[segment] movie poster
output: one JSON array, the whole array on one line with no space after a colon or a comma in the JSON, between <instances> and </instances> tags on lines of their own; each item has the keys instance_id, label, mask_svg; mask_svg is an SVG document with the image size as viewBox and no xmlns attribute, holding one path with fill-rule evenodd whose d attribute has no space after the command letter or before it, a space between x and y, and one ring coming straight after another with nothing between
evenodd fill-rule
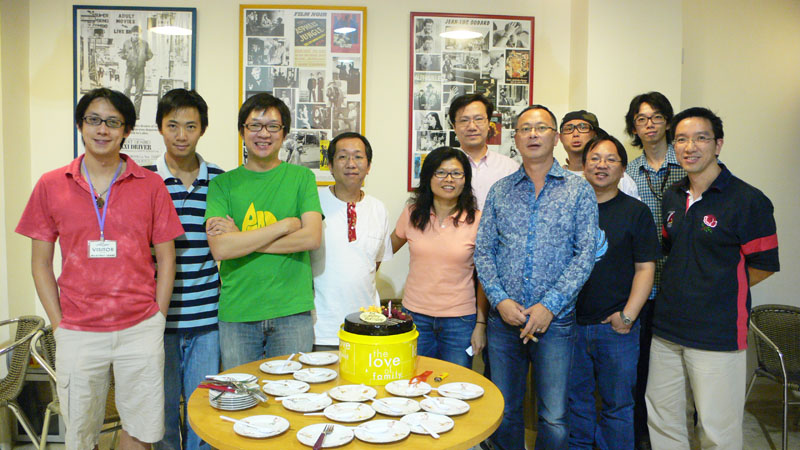
<instances>
[{"instance_id":1,"label":"movie poster","mask_svg":"<svg viewBox=\"0 0 800 450\"><path fill-rule=\"evenodd\" d=\"M242 32L240 73L241 79L240 104L247 98L258 93L267 92L282 100L289 108L292 114L291 130L284 140L279 156L282 161L310 168L315 174L318 184L333 184L326 153L329 142L338 134L350 131L364 133L364 97L365 33L366 7L307 7L295 8L288 6L277 9L242 4L240 11ZM247 159L246 149L240 139L240 163L244 164Z\"/></svg>"},{"instance_id":2,"label":"movie poster","mask_svg":"<svg viewBox=\"0 0 800 450\"><path fill-rule=\"evenodd\" d=\"M121 91L132 100L137 114L136 125L122 147L122 152L128 154L140 165L150 164L166 150L156 125L155 118L158 101L169 90L177 88L193 89L195 82L196 8L170 8L73 6L74 104L87 92L100 87ZM86 151L77 129L74 136L74 156Z\"/></svg>"},{"instance_id":3,"label":"movie poster","mask_svg":"<svg viewBox=\"0 0 800 450\"><path fill-rule=\"evenodd\" d=\"M459 95L477 93L485 95L495 106L495 112L489 123L494 133L488 140L489 149L521 161L511 136L514 127L513 120L520 111L531 103L533 91L533 45L534 17L468 15L411 12L410 53L410 95L408 161L408 190L418 186L420 165L430 151L442 145L460 147L448 118L450 101ZM454 31L470 31L472 36L465 38L449 37L441 34Z\"/></svg>"}]
</instances>

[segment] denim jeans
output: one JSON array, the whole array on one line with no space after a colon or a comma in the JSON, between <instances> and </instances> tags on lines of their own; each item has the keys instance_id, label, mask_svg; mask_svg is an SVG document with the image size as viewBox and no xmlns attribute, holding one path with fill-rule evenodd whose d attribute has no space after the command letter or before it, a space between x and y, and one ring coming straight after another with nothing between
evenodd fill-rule
<instances>
[{"instance_id":1,"label":"denim jeans","mask_svg":"<svg viewBox=\"0 0 800 450\"><path fill-rule=\"evenodd\" d=\"M228 322L220 321L219 326L222 364L225 371L234 367L254 361L299 352L312 352L314 338L312 317L310 311L302 313L260 321L250 322Z\"/></svg>"},{"instance_id":2,"label":"denim jeans","mask_svg":"<svg viewBox=\"0 0 800 450\"><path fill-rule=\"evenodd\" d=\"M164 335L165 360L164 371L165 406L165 424L166 432L162 440L154 444L154 450L180 450L183 441L183 450L210 449L209 445L202 441L189 426L186 405L189 398L198 385L204 380L206 375L219 373L220 355L219 332L215 329L197 332L169 333ZM180 406L181 396L185 400L182 410Z\"/></svg>"},{"instance_id":3,"label":"denim jeans","mask_svg":"<svg viewBox=\"0 0 800 450\"><path fill-rule=\"evenodd\" d=\"M634 397L634 425L635 439L637 443L642 441L649 442L649 435L647 423L647 411L645 397L649 369L650 349L653 334L652 327L654 304L654 300L648 300L643 307L639 314L637 322L640 323L639 342L639 358L637 368L637 380Z\"/></svg>"},{"instance_id":4,"label":"denim jeans","mask_svg":"<svg viewBox=\"0 0 800 450\"><path fill-rule=\"evenodd\" d=\"M569 426L570 434L569 449L634 449L633 415L639 345L640 322L636 321L628 334L620 334L614 331L610 324L576 325L577 331L576 343L574 347L569 387ZM595 404L595 387L599 391L602 402L599 424Z\"/></svg>"},{"instance_id":5,"label":"denim jeans","mask_svg":"<svg viewBox=\"0 0 800 450\"><path fill-rule=\"evenodd\" d=\"M417 355L430 357L454 363L472 369L472 357L467 354L466 350L471 344L471 338L476 322L476 314L454 317L434 317L414 312L403 308L404 311L411 314L419 335L417 343Z\"/></svg>"},{"instance_id":6,"label":"denim jeans","mask_svg":"<svg viewBox=\"0 0 800 450\"><path fill-rule=\"evenodd\" d=\"M505 323L497 312L493 310L488 319L488 342L492 381L501 390L505 403L501 425L490 439L496 448L504 450L520 450L525 448L524 439L523 403L529 362L533 366L534 388L537 395L538 427L535 449L563 450L567 448L569 435L567 421L568 412L567 391L572 353L575 337L575 319L574 312L563 318L555 318L545 333L537 335L539 342L523 344L519 336L519 328Z\"/></svg>"}]
</instances>

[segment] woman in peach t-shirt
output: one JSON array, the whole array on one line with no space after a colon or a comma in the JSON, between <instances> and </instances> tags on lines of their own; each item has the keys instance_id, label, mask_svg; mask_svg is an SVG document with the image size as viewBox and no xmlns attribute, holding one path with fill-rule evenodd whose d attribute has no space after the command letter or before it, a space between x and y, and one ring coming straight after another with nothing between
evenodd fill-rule
<instances>
[{"instance_id":1,"label":"woman in peach t-shirt","mask_svg":"<svg viewBox=\"0 0 800 450\"><path fill-rule=\"evenodd\" d=\"M403 211L391 236L395 253L408 241L410 252L409 274L406 281L403 306L412 316L419 333L417 354L449 361L470 368L473 359L466 351L471 344L474 353L480 352L486 343L486 321L488 303L479 283L476 296L473 254L480 216L471 186L471 167L466 156L462 151L449 147L440 147L428 154L421 169L419 186Z\"/></svg>"}]
</instances>

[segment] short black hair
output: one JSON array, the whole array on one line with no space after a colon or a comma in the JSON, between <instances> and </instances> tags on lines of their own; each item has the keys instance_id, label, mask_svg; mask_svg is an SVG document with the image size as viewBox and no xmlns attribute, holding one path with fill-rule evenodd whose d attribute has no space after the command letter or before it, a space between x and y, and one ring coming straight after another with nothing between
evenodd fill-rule
<instances>
[{"instance_id":1,"label":"short black hair","mask_svg":"<svg viewBox=\"0 0 800 450\"><path fill-rule=\"evenodd\" d=\"M470 104L476 101L482 103L485 107L488 119L491 119L494 112L494 107L490 101L483 95L479 93L474 93L472 94L466 94L455 97L450 104L448 114L451 126L455 127L456 116L459 110L463 109Z\"/></svg>"},{"instance_id":2,"label":"short black hair","mask_svg":"<svg viewBox=\"0 0 800 450\"><path fill-rule=\"evenodd\" d=\"M201 124L201 131L204 132L208 125L208 106L204 99L194 90L187 90L182 88L178 88L167 92L158 103L156 115L156 126L161 131L163 118L171 112L184 108L195 108L199 113Z\"/></svg>"},{"instance_id":3,"label":"short black hair","mask_svg":"<svg viewBox=\"0 0 800 450\"><path fill-rule=\"evenodd\" d=\"M281 117L285 137L290 133L291 119L291 113L287 105L281 100L268 93L260 93L250 97L244 102L240 108L238 116L238 129L240 134L243 134L244 126L245 122L252 111L266 111L272 108L277 109Z\"/></svg>"},{"instance_id":4,"label":"short black hair","mask_svg":"<svg viewBox=\"0 0 800 450\"><path fill-rule=\"evenodd\" d=\"M643 144L639 136L635 134L635 126L634 119L643 103L647 103L652 108L663 115L669 125L674 115L672 106L668 99L657 90L635 96L630 103L628 111L625 116L626 127L625 131L633 140L632 144L637 147L643 148ZM668 142L672 140L672 127L668 126L666 134L666 138Z\"/></svg>"},{"instance_id":5,"label":"short black hair","mask_svg":"<svg viewBox=\"0 0 800 450\"><path fill-rule=\"evenodd\" d=\"M79 101L76 107L74 117L75 123L78 129L82 130L84 115L89 106L94 100L99 98L106 99L122 116L124 123L124 128L127 133L134 129L136 121L136 113L134 105L129 98L119 91L113 90L106 88L96 88L86 93ZM124 138L120 145L124 144Z\"/></svg>"},{"instance_id":6,"label":"short black hair","mask_svg":"<svg viewBox=\"0 0 800 450\"><path fill-rule=\"evenodd\" d=\"M367 138L359 133L353 132L343 132L335 137L330 143L327 150L327 155L329 163L333 161L335 155L336 147L340 140L354 138L360 139L364 143L366 155L369 164L371 164L373 154L371 146Z\"/></svg>"},{"instance_id":7,"label":"short black hair","mask_svg":"<svg viewBox=\"0 0 800 450\"><path fill-rule=\"evenodd\" d=\"M543 105L538 104L534 104L527 107L520 112L516 117L515 123L515 127L517 126L520 119L523 114L529 111L538 109L546 111L549 115L553 121L553 127L558 131L559 129L557 120L554 114L550 109Z\"/></svg>"},{"instance_id":8,"label":"short black hair","mask_svg":"<svg viewBox=\"0 0 800 450\"><path fill-rule=\"evenodd\" d=\"M603 134L599 134L588 141L584 147L582 154L582 162L585 167L587 156L597 145L604 141L610 141L616 148L623 167L627 167L628 160L627 153L623 144L617 139L609 134L603 132Z\"/></svg>"},{"instance_id":9,"label":"short black hair","mask_svg":"<svg viewBox=\"0 0 800 450\"><path fill-rule=\"evenodd\" d=\"M671 121L670 125L674 133L674 131L676 126L684 119L696 117L707 119L711 124L714 135L714 139L720 139L724 138L723 124L722 119L709 109L701 107L692 107L678 113Z\"/></svg>"}]
</instances>

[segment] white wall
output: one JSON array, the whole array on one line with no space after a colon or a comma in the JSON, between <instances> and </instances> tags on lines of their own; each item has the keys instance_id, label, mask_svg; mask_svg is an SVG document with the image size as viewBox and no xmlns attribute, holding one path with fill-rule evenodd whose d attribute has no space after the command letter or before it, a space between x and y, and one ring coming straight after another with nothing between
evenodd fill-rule
<instances>
[{"instance_id":1,"label":"white wall","mask_svg":"<svg viewBox=\"0 0 800 450\"><path fill-rule=\"evenodd\" d=\"M800 269L800 212L798 172L800 165L800 36L800 3L795 0L775 0L763 3L745 0L710 0L699 2L686 0L683 9L684 31L684 57L681 104L685 107L704 106L716 112L723 120L725 136L721 159L734 174L763 191L771 200L775 208L782 271L752 290L753 304L776 303L800 306L797 274Z\"/></svg>"}]
</instances>

